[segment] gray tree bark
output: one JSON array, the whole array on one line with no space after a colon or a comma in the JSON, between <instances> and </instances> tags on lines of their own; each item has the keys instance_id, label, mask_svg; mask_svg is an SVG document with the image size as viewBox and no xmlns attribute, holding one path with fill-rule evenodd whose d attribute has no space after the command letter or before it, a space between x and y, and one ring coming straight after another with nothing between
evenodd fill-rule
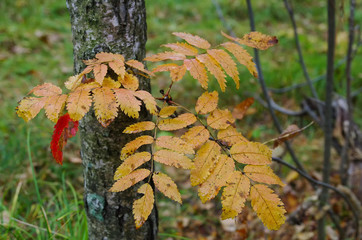
<instances>
[{"instance_id":1,"label":"gray tree bark","mask_svg":"<svg viewBox=\"0 0 362 240\"><path fill-rule=\"evenodd\" d=\"M139 184L130 189L120 193L113 193L108 191L114 182L113 177L115 170L120 164L120 149L135 136L121 134L124 128L136 120L127 117L120 112L118 117L107 128L103 128L98 122L92 110L81 121L79 129L81 136L81 154L84 171L84 202L87 215L89 239L100 239L104 240L123 239L131 240L144 239L156 239L157 231L157 211L155 207L147 222L136 231L132 211L133 201L141 197L136 191ZM145 57L146 29L146 14L144 0L67 0L67 5L70 12L74 47L74 73L80 73L84 67L82 60L94 58L96 53L101 52L122 53L126 59L134 59L141 60ZM140 89L150 90L149 81L140 77ZM142 110L139 121L143 121L150 118L147 112Z\"/></svg>"}]
</instances>

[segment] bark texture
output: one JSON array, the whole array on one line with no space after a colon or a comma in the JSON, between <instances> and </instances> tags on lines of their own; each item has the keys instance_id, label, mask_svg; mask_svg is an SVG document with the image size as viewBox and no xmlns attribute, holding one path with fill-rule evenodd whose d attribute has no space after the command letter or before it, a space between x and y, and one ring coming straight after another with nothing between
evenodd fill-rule
<instances>
[{"instance_id":1,"label":"bark texture","mask_svg":"<svg viewBox=\"0 0 362 240\"><path fill-rule=\"evenodd\" d=\"M118 117L107 128L103 128L98 122L92 110L82 120L80 124L81 144L81 154L84 170L84 201L87 214L89 239L100 239L104 240L123 239L131 240L144 239L155 239L157 232L157 211L155 207L148 220L140 229L136 231L132 211L133 201L141 196L136 191L140 184L126 191L119 193L112 193L108 191L114 182L113 177L115 170L120 164L120 149L135 136L122 134L123 128L136 121L127 117L120 112ZM67 0L67 5L70 12L73 36L74 54L74 73L80 73L84 67L82 60L94 58L96 53L101 52L122 53L126 59L134 59L141 60L145 57L146 30L146 14L144 0ZM149 80L140 78L140 89L150 90ZM148 114L143 108L138 121L143 121L150 118Z\"/></svg>"}]
</instances>

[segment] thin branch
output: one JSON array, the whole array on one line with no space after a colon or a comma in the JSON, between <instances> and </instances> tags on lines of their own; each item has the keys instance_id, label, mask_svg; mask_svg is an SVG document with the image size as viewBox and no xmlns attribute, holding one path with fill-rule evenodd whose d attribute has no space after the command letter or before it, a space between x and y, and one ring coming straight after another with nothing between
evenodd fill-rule
<instances>
[{"instance_id":1,"label":"thin branch","mask_svg":"<svg viewBox=\"0 0 362 240\"><path fill-rule=\"evenodd\" d=\"M229 34L230 35L234 37L236 37L236 36L232 29L228 23L225 19L221 8L217 0L212 0L212 2L216 10L218 16L223 25L227 30Z\"/></svg>"}]
</instances>

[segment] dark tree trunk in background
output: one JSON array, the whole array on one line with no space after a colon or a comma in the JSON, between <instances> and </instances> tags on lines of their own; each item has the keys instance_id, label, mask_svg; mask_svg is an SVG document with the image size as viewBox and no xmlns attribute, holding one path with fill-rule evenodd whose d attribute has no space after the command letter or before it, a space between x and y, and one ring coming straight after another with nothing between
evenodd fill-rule
<instances>
[{"instance_id":1,"label":"dark tree trunk in background","mask_svg":"<svg viewBox=\"0 0 362 240\"><path fill-rule=\"evenodd\" d=\"M122 239L132 240L139 239L155 239L157 232L157 211L153 211L148 220L140 229L136 231L132 211L132 205L134 200L141 196L136 192L139 184L128 190L120 193L112 193L108 191L114 182L113 177L115 170L120 164L120 150L133 136L121 134L124 128L136 120L127 117L120 112L115 121L104 129L98 122L92 110L82 120L80 124L81 144L81 154L84 170L84 195L85 209L87 214L89 239L105 240ZM66 0L70 12L73 36L74 54L74 67L75 73L81 72L84 67L82 60L94 58L96 53L104 51L123 54L126 59L136 59L141 60L145 57L146 29L146 14L144 0ZM140 77L140 88L150 91L149 81ZM149 119L149 115L143 110L138 121Z\"/></svg>"}]
</instances>

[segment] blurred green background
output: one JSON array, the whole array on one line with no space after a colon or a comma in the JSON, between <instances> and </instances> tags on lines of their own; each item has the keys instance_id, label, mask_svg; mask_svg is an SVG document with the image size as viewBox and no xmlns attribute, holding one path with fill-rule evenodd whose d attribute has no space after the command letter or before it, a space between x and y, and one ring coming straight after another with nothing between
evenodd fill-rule
<instances>
[{"instance_id":1,"label":"blurred green background","mask_svg":"<svg viewBox=\"0 0 362 240\"><path fill-rule=\"evenodd\" d=\"M15 114L17 103L35 86L49 81L60 86L72 73L72 46L69 14L64 0L0 0L0 6L0 87L0 239L49 239L49 235L56 239L86 239L86 224L82 198L82 167L79 152L79 138L71 139L65 150L65 162L63 166L58 166L52 158L49 147L53 125L42 113L27 124ZM146 0L147 10L148 36L147 51L151 54L166 50L159 45L177 41L172 32L188 32L205 38L215 46L225 40L219 31L227 31L218 17L215 7L211 0L200 1L188 0L179 1L169 0ZM293 32L289 18L282 1L277 0L253 1L257 30L266 34L278 36L279 45L260 53L266 83L271 87L278 88L305 81L298 60ZM306 0L294 1L295 15L305 60L310 75L313 79L325 73L327 44L326 1ZM192 221L198 226L205 226L205 236L210 236L216 231L215 240L224 235L217 214L195 206L197 196L196 189L185 189L181 192L191 198L182 206L177 206L160 196L158 201L160 210L160 238L177 239L176 235L187 235L195 240L194 235L181 232L180 222ZM257 111L238 123L241 130L247 137L263 142L277 135L266 109L256 102L252 107ZM234 85L221 95L221 105L231 109L245 98L254 94L261 95L261 90L256 79L252 78L245 67L239 67L241 81L239 90L234 90ZM321 169L321 159L322 132L316 127L307 130L296 150L298 154L305 163L314 162L307 169ZM225 18L238 37L250 31L247 11L245 2L238 0L218 0ZM345 58L348 40L347 26L348 20L348 3L343 6L338 6L336 60ZM173 97L191 106L202 91L196 80L187 77L175 86ZM304 96L310 96L309 90L306 87L280 95L273 94L275 101L288 108L297 110ZM362 59L361 51L358 51L353 63L353 89L359 91L362 85L362 74L360 70ZM335 72L335 93L345 97L345 65L341 65ZM362 98L360 93L354 100L354 116L357 123L362 126ZM152 79L153 92L157 95L159 90L167 86L168 80L166 75L161 75L156 79ZM302 120L278 114L284 127L296 122L306 125L311 119ZM320 81L314 85L323 100L324 81ZM362 11L356 11L356 22L362 24ZM189 188L184 177L180 176L181 187ZM210 88L219 90L213 79ZM33 178L31 164L34 165L36 179ZM39 186L39 198L34 184ZM282 176L286 176L289 172L281 172ZM209 230L208 225L216 226Z\"/></svg>"}]
</instances>

